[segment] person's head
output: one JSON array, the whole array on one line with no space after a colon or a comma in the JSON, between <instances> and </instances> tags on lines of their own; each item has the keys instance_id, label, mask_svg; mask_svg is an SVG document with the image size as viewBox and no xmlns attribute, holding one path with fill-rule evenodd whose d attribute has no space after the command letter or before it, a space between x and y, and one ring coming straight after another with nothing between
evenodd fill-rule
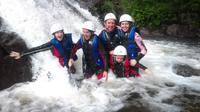
<instances>
[{"instance_id":1,"label":"person's head","mask_svg":"<svg viewBox=\"0 0 200 112\"><path fill-rule=\"evenodd\" d=\"M123 14L120 18L119 23L120 21L120 26L124 32L127 32L133 23L135 22L131 16L127 14Z\"/></svg>"},{"instance_id":2,"label":"person's head","mask_svg":"<svg viewBox=\"0 0 200 112\"><path fill-rule=\"evenodd\" d=\"M53 24L51 28L51 34L54 35L54 36L57 40L62 41L64 34L64 30L62 26L60 24L56 23L57 24Z\"/></svg>"},{"instance_id":3,"label":"person's head","mask_svg":"<svg viewBox=\"0 0 200 112\"><path fill-rule=\"evenodd\" d=\"M114 57L116 62L120 63L124 61L127 54L127 51L125 47L121 45L120 45L116 47L113 52Z\"/></svg>"},{"instance_id":4,"label":"person's head","mask_svg":"<svg viewBox=\"0 0 200 112\"><path fill-rule=\"evenodd\" d=\"M107 13L104 18L104 25L107 31L110 32L111 32L115 29L116 25L116 16L112 13Z\"/></svg>"},{"instance_id":5,"label":"person's head","mask_svg":"<svg viewBox=\"0 0 200 112\"><path fill-rule=\"evenodd\" d=\"M86 21L86 23L85 21L82 27L82 30L84 38L87 40L89 40L94 33L95 32L95 28L94 24L90 21Z\"/></svg>"}]
</instances>

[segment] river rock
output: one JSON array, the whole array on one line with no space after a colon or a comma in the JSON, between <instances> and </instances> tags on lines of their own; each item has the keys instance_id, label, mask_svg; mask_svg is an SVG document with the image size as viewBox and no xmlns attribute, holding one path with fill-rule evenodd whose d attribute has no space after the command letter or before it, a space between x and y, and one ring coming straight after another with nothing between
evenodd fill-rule
<instances>
[{"instance_id":1,"label":"river rock","mask_svg":"<svg viewBox=\"0 0 200 112\"><path fill-rule=\"evenodd\" d=\"M191 67L191 66L184 64L177 64L173 66L173 72L177 74L178 75L180 75L184 77L199 76L200 76L200 69L196 69Z\"/></svg>"},{"instance_id":2,"label":"river rock","mask_svg":"<svg viewBox=\"0 0 200 112\"><path fill-rule=\"evenodd\" d=\"M180 112L200 112L200 94L199 96L200 91L193 90L190 88L186 86L182 85L181 86L177 88L177 91L178 93L170 98L164 100L161 102L166 103L171 105L175 105L178 106L182 108L182 111Z\"/></svg>"},{"instance_id":3,"label":"river rock","mask_svg":"<svg viewBox=\"0 0 200 112\"><path fill-rule=\"evenodd\" d=\"M18 60L13 60L15 59L11 58L8 56L9 54L12 50L17 51L23 51L27 49L27 47L25 43L16 33L0 32L0 90L7 88L17 83L29 81L31 81L32 77L30 58L26 57L22 58Z\"/></svg>"}]
</instances>

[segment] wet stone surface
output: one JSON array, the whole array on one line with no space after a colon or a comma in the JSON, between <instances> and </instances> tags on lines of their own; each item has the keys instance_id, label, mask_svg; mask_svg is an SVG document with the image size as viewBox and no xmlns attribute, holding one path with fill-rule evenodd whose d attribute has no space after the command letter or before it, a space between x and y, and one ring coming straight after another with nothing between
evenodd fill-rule
<instances>
[{"instance_id":1,"label":"wet stone surface","mask_svg":"<svg viewBox=\"0 0 200 112\"><path fill-rule=\"evenodd\" d=\"M7 88L17 83L22 82L31 81L32 79L31 65L31 61L29 57L25 57L18 60L14 60L14 59L9 57L9 53L12 51L16 51L20 52L26 50L27 48L26 44L25 43L18 35L14 33L0 32L0 90Z\"/></svg>"},{"instance_id":2,"label":"wet stone surface","mask_svg":"<svg viewBox=\"0 0 200 112\"><path fill-rule=\"evenodd\" d=\"M165 82L165 85L168 87L174 87L176 85L174 83L170 82Z\"/></svg>"},{"instance_id":3,"label":"wet stone surface","mask_svg":"<svg viewBox=\"0 0 200 112\"><path fill-rule=\"evenodd\" d=\"M182 111L180 112L200 112L200 92L195 90L193 90L185 86L180 86L180 88L178 88L179 93L170 98L163 100L162 102L167 104L174 105L178 106L182 108Z\"/></svg>"},{"instance_id":4,"label":"wet stone surface","mask_svg":"<svg viewBox=\"0 0 200 112\"><path fill-rule=\"evenodd\" d=\"M198 76L200 76L200 69L196 69L191 67L192 66L181 64L177 64L173 66L173 72L177 74L178 75L185 77Z\"/></svg>"},{"instance_id":5,"label":"wet stone surface","mask_svg":"<svg viewBox=\"0 0 200 112\"><path fill-rule=\"evenodd\" d=\"M159 93L159 91L153 88L146 88L147 92L149 95L149 96L153 97Z\"/></svg>"}]
</instances>

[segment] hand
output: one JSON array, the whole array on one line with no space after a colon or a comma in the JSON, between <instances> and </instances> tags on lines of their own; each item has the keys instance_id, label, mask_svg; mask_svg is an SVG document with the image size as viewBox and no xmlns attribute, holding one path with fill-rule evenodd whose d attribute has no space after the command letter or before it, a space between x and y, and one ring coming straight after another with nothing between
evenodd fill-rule
<instances>
[{"instance_id":1,"label":"hand","mask_svg":"<svg viewBox=\"0 0 200 112\"><path fill-rule=\"evenodd\" d=\"M152 71L148 69L146 69L144 70L145 74L151 75L152 73Z\"/></svg>"},{"instance_id":2,"label":"hand","mask_svg":"<svg viewBox=\"0 0 200 112\"><path fill-rule=\"evenodd\" d=\"M135 59L131 59L130 61L130 65L133 66L135 66L137 62Z\"/></svg>"},{"instance_id":3,"label":"hand","mask_svg":"<svg viewBox=\"0 0 200 112\"><path fill-rule=\"evenodd\" d=\"M108 79L108 72L106 71L103 72L103 77L105 77L106 82Z\"/></svg>"},{"instance_id":4,"label":"hand","mask_svg":"<svg viewBox=\"0 0 200 112\"><path fill-rule=\"evenodd\" d=\"M68 66L71 67L73 65L74 61L71 57L68 62Z\"/></svg>"},{"instance_id":5,"label":"hand","mask_svg":"<svg viewBox=\"0 0 200 112\"><path fill-rule=\"evenodd\" d=\"M18 52L13 51L10 53L10 57L13 57L15 59L20 59L21 57L20 53Z\"/></svg>"},{"instance_id":6,"label":"hand","mask_svg":"<svg viewBox=\"0 0 200 112\"><path fill-rule=\"evenodd\" d=\"M113 50L108 52L110 53L108 54L112 55L113 54Z\"/></svg>"}]
</instances>

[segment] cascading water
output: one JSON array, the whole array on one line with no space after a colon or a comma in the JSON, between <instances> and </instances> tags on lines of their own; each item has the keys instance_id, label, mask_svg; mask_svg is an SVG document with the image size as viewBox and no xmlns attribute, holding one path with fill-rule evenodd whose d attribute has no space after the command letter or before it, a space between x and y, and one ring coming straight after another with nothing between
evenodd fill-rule
<instances>
[{"instance_id":1,"label":"cascading water","mask_svg":"<svg viewBox=\"0 0 200 112\"><path fill-rule=\"evenodd\" d=\"M183 109L180 106L175 104L166 103L166 99L170 98L174 95L180 94L185 91L180 88L190 88L186 90L195 94L200 92L200 76L185 77L179 76L173 72L173 65L178 63L187 64L197 69L200 69L200 52L198 46L189 47L185 44L173 42L149 40L144 40L148 49L148 53L142 61L141 63L148 66L153 72L153 74L148 76L142 73L142 78L116 79L110 71L108 83L103 80L97 81L95 78L84 80L81 88L79 89L73 87L69 84L66 70L59 65L56 58L52 56L50 52L48 51L32 55L33 72L35 80L37 81L17 84L7 89L0 92L0 111L3 112L95 112L103 112L118 111L120 108L133 105L132 112L138 108L143 108L144 111L161 112L159 111L177 112ZM7 25L4 30L12 31L18 33L26 42L29 47L37 46L49 41L51 38L49 31L51 25L56 22L60 22L65 28L65 32L72 32L74 41L76 42L81 32L81 25L86 19L91 20L97 25L97 35L102 28L96 17L93 17L87 10L81 9L77 3L73 1L57 0L0 0L0 15L4 20ZM81 74L81 62L79 61L75 63L79 74ZM81 52L78 52L79 59L81 59ZM74 13L74 9L77 11L80 13ZM66 6L66 4L70 5L72 6Z\"/></svg>"}]
</instances>

